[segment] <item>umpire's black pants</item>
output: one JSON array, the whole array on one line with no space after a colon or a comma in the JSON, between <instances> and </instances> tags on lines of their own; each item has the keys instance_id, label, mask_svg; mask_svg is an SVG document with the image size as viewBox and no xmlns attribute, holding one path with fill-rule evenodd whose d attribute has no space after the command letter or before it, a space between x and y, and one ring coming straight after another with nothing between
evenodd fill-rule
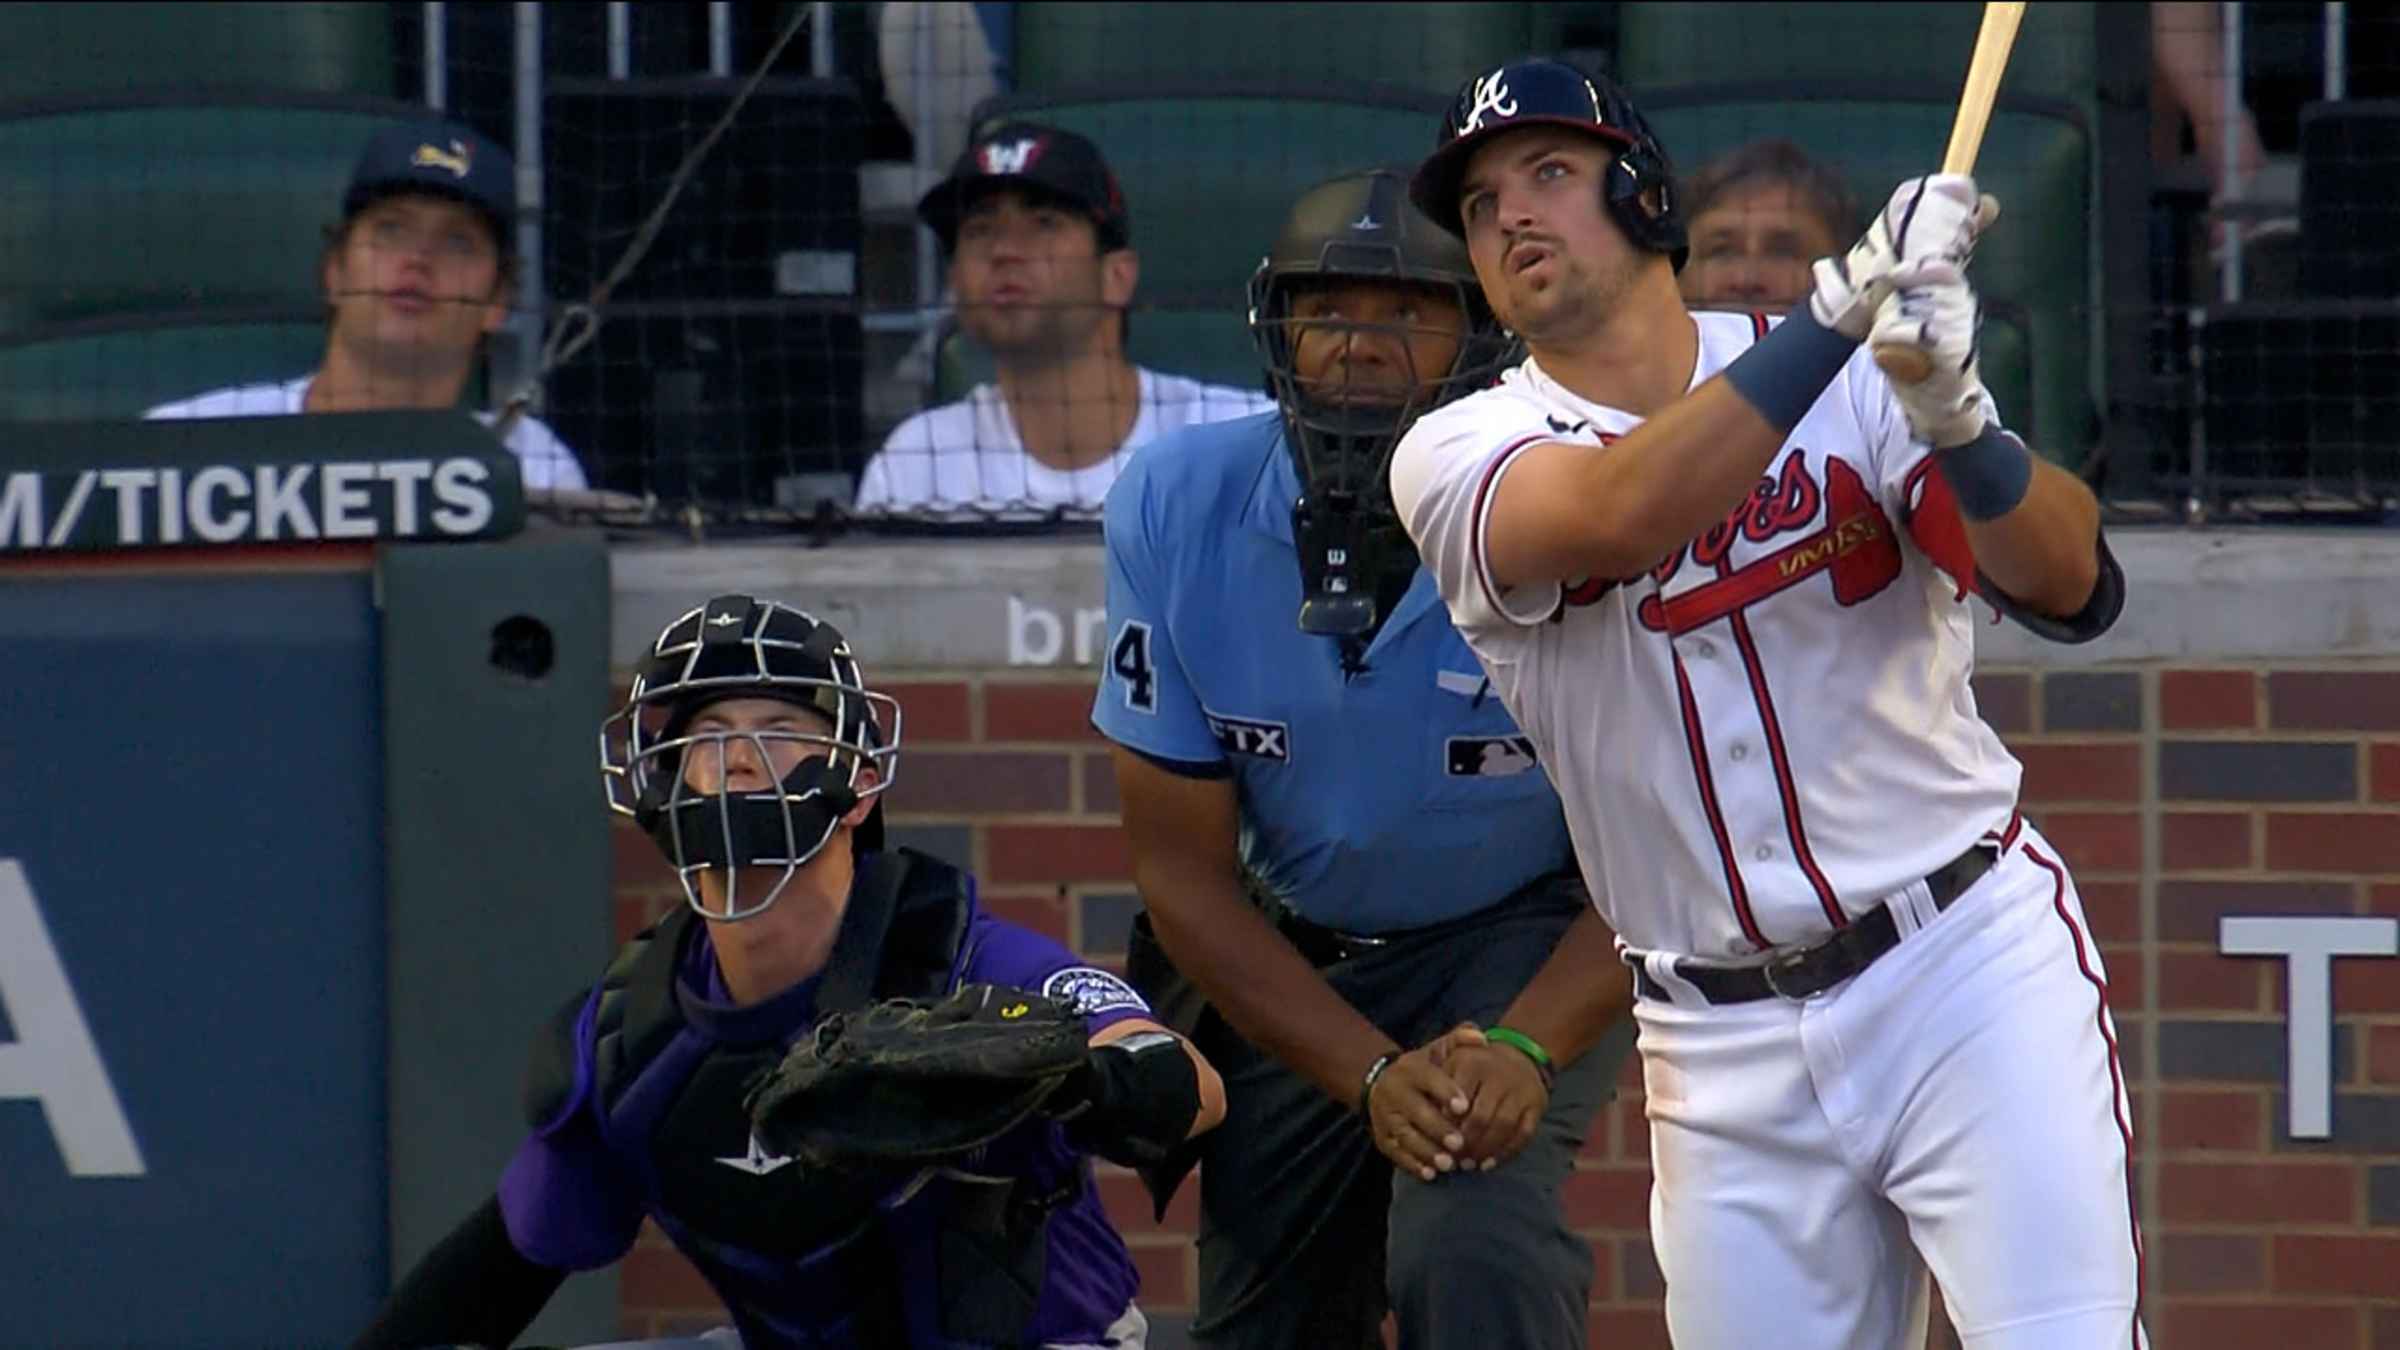
<instances>
[{"instance_id":1,"label":"umpire's black pants","mask_svg":"<svg viewBox=\"0 0 2400 1350\"><path fill-rule=\"evenodd\" d=\"M1441 1174L1430 1184L1400 1174L1374 1147L1351 1102L1338 1102L1246 1042L1212 1013L1199 1026L1199 1045L1224 1077L1228 1109L1223 1124L1200 1141L1202 1214L1195 1342L1224 1350L1359 1350L1379 1346L1385 1312L1396 1313L1401 1350L1576 1350L1584 1346L1592 1257L1561 1214L1562 1185L1597 1112L1609 1099L1634 1033L1629 1018L1557 1079L1541 1130L1519 1155L1491 1170ZM1540 887L1493 908L1488 921L1435 937L1374 948L1322 968L1333 989L1405 1048L1418 1047L1465 1019L1492 1026L1535 974L1588 901L1572 886Z\"/></svg>"}]
</instances>

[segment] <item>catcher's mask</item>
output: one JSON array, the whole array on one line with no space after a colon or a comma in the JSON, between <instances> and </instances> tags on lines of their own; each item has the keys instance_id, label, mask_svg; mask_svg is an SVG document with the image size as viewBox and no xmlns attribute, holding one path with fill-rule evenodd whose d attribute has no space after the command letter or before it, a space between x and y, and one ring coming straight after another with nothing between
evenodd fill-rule
<instances>
[{"instance_id":1,"label":"catcher's mask","mask_svg":"<svg viewBox=\"0 0 2400 1350\"><path fill-rule=\"evenodd\" d=\"M636 673L626 705L602 724L601 768L611 810L634 818L674 866L689 904L705 918L724 921L747 919L770 908L799 869L819 855L843 815L891 785L896 770L901 714L893 698L867 689L847 643L834 627L790 606L741 595L719 596L677 618L662 631ZM687 732L696 716L711 703L738 698L770 698L810 710L802 728ZM726 752L735 743L745 745L768 780L763 789L735 789ZM881 847L880 807L854 833L853 847L864 852ZM698 877L714 868L724 880L722 905L708 903ZM765 894L745 903L743 873L753 867ZM694 766L719 791L703 792L690 782ZM796 748L801 756L778 778L774 767ZM871 764L873 781L860 781Z\"/></svg>"},{"instance_id":2,"label":"catcher's mask","mask_svg":"<svg viewBox=\"0 0 2400 1350\"><path fill-rule=\"evenodd\" d=\"M1464 236L1459 190L1473 152L1485 141L1516 128L1545 125L1566 127L1603 142L1616 152L1603 180L1603 205L1637 247L1667 255L1678 272L1688 258L1687 226L1677 192L1672 163L1662 143L1626 93L1607 78L1589 74L1564 61L1530 58L1509 63L1463 82L1437 134L1435 149L1416 170L1411 186L1412 199L1447 232Z\"/></svg>"},{"instance_id":3,"label":"catcher's mask","mask_svg":"<svg viewBox=\"0 0 2400 1350\"><path fill-rule=\"evenodd\" d=\"M1304 192L1248 285L1249 326L1280 408L1301 491L1293 516L1304 589L1298 625L1313 634L1360 640L1380 624L1376 597L1380 580L1414 573L1419 558L1392 505L1387 477L1390 458L1406 428L1422 413L1490 384L1518 355L1517 344L1492 317L1463 244L1410 204L1407 171L1388 167L1344 174ZM1445 371L1416 371L1408 340L1424 334L1409 325L1295 317L1294 296L1309 286L1353 281L1386 282L1448 294L1463 317L1456 353ZM1401 379L1372 379L1345 359L1327 380L1302 381L1295 357L1303 332L1321 326L1345 330L1351 343L1368 333L1388 334L1402 357Z\"/></svg>"}]
</instances>

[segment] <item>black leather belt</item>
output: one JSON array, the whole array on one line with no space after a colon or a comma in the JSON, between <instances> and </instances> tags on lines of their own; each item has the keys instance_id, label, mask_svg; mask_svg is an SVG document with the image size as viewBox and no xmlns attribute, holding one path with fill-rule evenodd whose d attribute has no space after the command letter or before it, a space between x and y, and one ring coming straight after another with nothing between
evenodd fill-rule
<instances>
[{"instance_id":1,"label":"black leather belt","mask_svg":"<svg viewBox=\"0 0 2400 1350\"><path fill-rule=\"evenodd\" d=\"M1372 951L1446 935L1488 923L1501 905L1495 905L1433 924L1376 934L1357 934L1329 928L1304 919L1285 907L1273 917L1278 929L1313 966L1324 967Z\"/></svg>"},{"instance_id":2,"label":"black leather belt","mask_svg":"<svg viewBox=\"0 0 2400 1350\"><path fill-rule=\"evenodd\" d=\"M1901 940L1895 918L1888 904L1879 906L1816 945L1779 954L1762 965L1724 966L1679 959L1674 971L1712 1004L1732 1004L1772 998L1807 999L1857 975ZM1924 879L1937 912L1946 909L1993 866L1999 851L1989 844L1978 844ZM1669 1002L1672 996L1637 963L1633 964L1635 986L1642 996Z\"/></svg>"},{"instance_id":3,"label":"black leather belt","mask_svg":"<svg viewBox=\"0 0 2400 1350\"><path fill-rule=\"evenodd\" d=\"M1562 872L1543 875L1499 900L1480 909L1427 925L1373 934L1352 933L1312 923L1253 885L1252 893L1276 927L1312 965L1322 968L1369 952L1437 939L1484 926L1518 908L1537 906L1572 914L1591 903L1577 873Z\"/></svg>"}]
</instances>

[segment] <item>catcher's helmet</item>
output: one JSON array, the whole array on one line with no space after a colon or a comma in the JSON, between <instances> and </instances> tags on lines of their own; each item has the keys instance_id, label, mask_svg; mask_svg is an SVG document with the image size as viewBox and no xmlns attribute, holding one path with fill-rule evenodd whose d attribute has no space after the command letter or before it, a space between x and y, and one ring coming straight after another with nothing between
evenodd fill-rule
<instances>
[{"instance_id":1,"label":"catcher's helmet","mask_svg":"<svg viewBox=\"0 0 2400 1350\"><path fill-rule=\"evenodd\" d=\"M640 663L626 705L602 724L600 763L611 809L636 820L674 866L691 907L707 918L738 921L768 909L794 874L820 852L843 815L893 782L899 743L899 708L891 697L868 689L846 641L831 625L787 605L739 594L716 597L669 623ZM692 736L686 730L705 705L729 698L772 698L811 710L825 720L824 730L711 731ZM686 778L692 755L716 756L716 783L727 784L724 757L730 742L746 742L761 766L776 763L771 744L800 745L803 757L780 778L759 791L700 792ZM762 898L745 906L738 881L743 866L782 870ZM696 878L709 869L724 869L724 905L714 908L704 900ZM881 847L880 808L862 823L853 843L863 851ZM872 764L873 782L859 781Z\"/></svg>"},{"instance_id":2,"label":"catcher's helmet","mask_svg":"<svg viewBox=\"0 0 2400 1350\"><path fill-rule=\"evenodd\" d=\"M1312 187L1297 200L1271 250L1253 273L1248 290L1250 330L1278 403L1302 491L1294 520L1306 591L1298 622L1305 631L1351 637L1375 627L1375 579L1385 570L1413 571L1418 561L1391 503L1387 476L1390 457L1405 429L1424 412L1491 383L1517 357L1517 345L1492 315L1463 244L1410 204L1405 169L1383 167L1348 173ZM1446 371L1409 372L1412 389L1404 394L1305 387L1298 377L1294 348L1303 322L1293 319L1293 292L1298 285L1333 279L1397 282L1447 291L1466 320L1458 350Z\"/></svg>"},{"instance_id":3,"label":"catcher's helmet","mask_svg":"<svg viewBox=\"0 0 2400 1350\"><path fill-rule=\"evenodd\" d=\"M1677 201L1671 162L1663 146L1627 95L1606 78L1588 74L1565 62L1536 58L1511 63L1465 81L1446 114L1433 152L1417 169L1409 192L1419 207L1451 233L1464 235L1459 188L1474 150L1495 135L1525 126L1556 125L1578 129L1617 148L1617 156L1606 175L1602 197L1617 222L1638 247L1668 254L1679 271L1688 253L1685 221Z\"/></svg>"}]
</instances>

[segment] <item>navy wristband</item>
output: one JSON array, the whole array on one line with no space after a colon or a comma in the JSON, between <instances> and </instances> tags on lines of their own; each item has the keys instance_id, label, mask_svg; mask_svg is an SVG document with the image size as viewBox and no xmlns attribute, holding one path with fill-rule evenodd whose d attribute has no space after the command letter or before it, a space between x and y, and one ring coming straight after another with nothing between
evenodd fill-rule
<instances>
[{"instance_id":1,"label":"navy wristband","mask_svg":"<svg viewBox=\"0 0 2400 1350\"><path fill-rule=\"evenodd\" d=\"M1807 413L1858 347L1859 342L1818 325L1804 302L1723 371L1723 378L1771 424L1786 434Z\"/></svg>"},{"instance_id":2,"label":"navy wristband","mask_svg":"<svg viewBox=\"0 0 2400 1350\"><path fill-rule=\"evenodd\" d=\"M1988 420L1976 438L1955 447L1934 451L1935 461L1952 488L1963 517L1981 523L2005 515L2021 503L2028 491L2033 471L2032 455L2023 441L1997 424Z\"/></svg>"}]
</instances>

